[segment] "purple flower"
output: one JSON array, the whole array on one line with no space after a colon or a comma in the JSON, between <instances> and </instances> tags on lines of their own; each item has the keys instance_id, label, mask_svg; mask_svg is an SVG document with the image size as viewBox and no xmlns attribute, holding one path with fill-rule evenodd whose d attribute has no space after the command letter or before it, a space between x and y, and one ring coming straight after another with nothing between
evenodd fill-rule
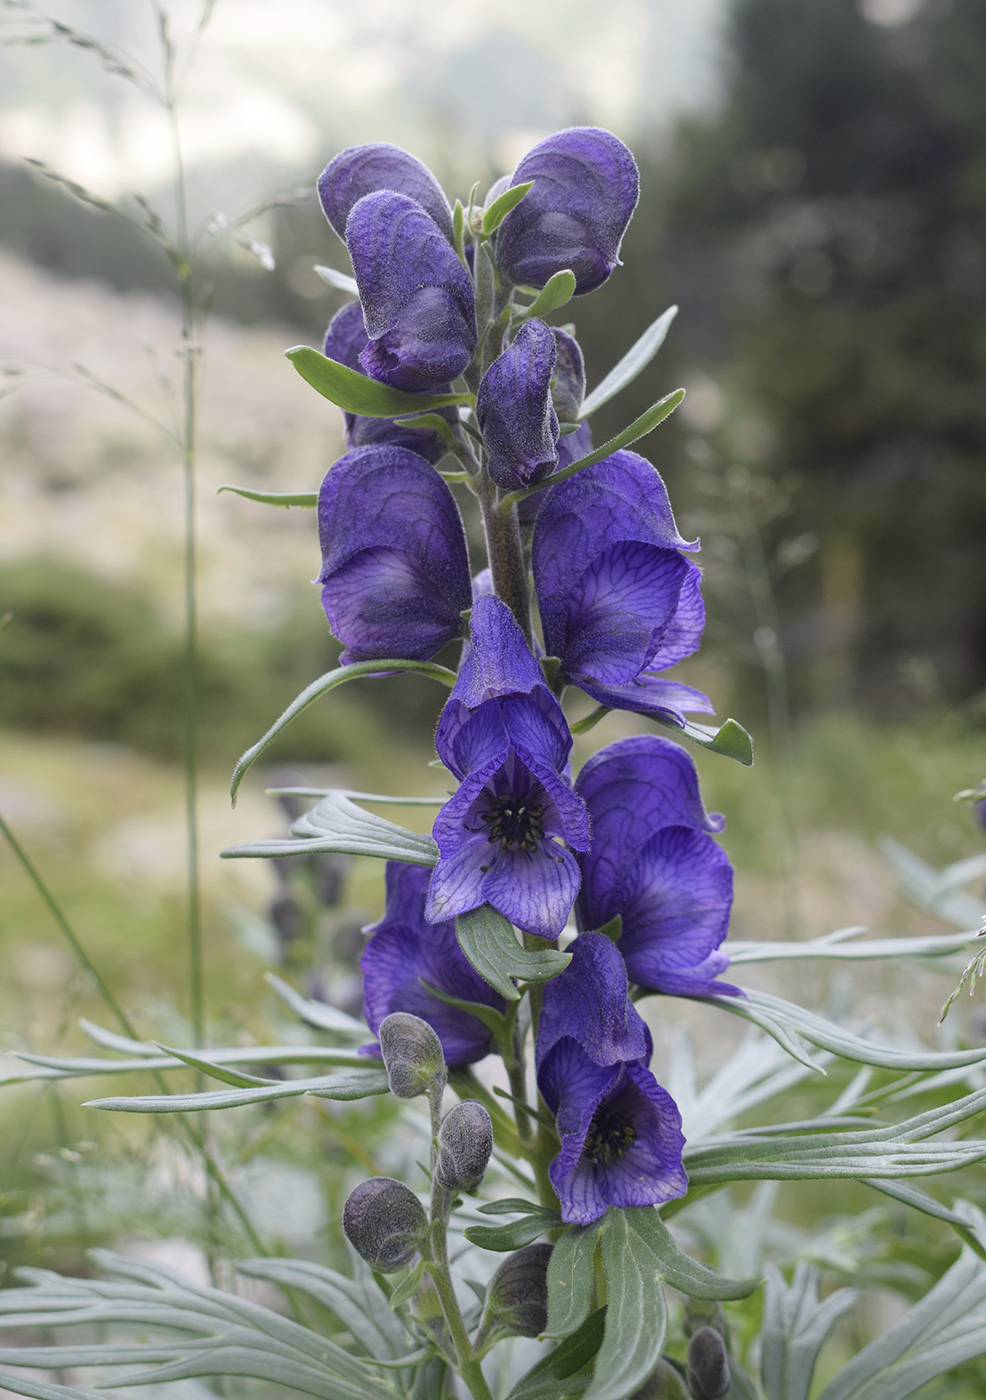
<instances>
[{"instance_id":1,"label":"purple flower","mask_svg":"<svg viewBox=\"0 0 986 1400\"><path fill-rule=\"evenodd\" d=\"M448 384L469 365L477 338L473 289L470 277L431 215L412 197L384 189L363 196L351 209L345 231L363 309L368 342L359 359L369 376L406 391L433 391Z\"/></svg>"},{"instance_id":2,"label":"purple flower","mask_svg":"<svg viewBox=\"0 0 986 1400\"><path fill-rule=\"evenodd\" d=\"M337 155L324 170L317 183L318 194L326 217L338 236L345 240L347 219L354 205L365 195L381 190L397 192L413 198L431 217L450 242L453 236L452 215L446 196L432 174L420 160L402 149L387 143L374 143L349 148Z\"/></svg>"},{"instance_id":3,"label":"purple flower","mask_svg":"<svg viewBox=\"0 0 986 1400\"><path fill-rule=\"evenodd\" d=\"M491 1050L492 1034L479 1018L446 1003L425 988L423 982L458 1000L477 1002L502 1011L506 1003L469 964L457 944L453 922L427 923L423 913L430 871L421 867L389 862L386 868L386 907L384 917L367 931L372 935L360 959L365 985L365 1017L374 1034L385 1017L395 1011L409 1012L424 1019L437 1033L448 1065L468 1064L483 1058Z\"/></svg>"},{"instance_id":4,"label":"purple flower","mask_svg":"<svg viewBox=\"0 0 986 1400\"><path fill-rule=\"evenodd\" d=\"M694 763L680 746L656 736L639 736L618 741L591 757L580 773L575 787L589 809L593 836L591 848L581 859L582 884L575 913L580 930L602 929L619 914L623 924L618 945L631 980L643 986L675 995L743 994L737 987L714 981L729 963L720 946L726 936L732 899L732 867L709 833L723 830L724 818L704 812Z\"/></svg>"},{"instance_id":5,"label":"purple flower","mask_svg":"<svg viewBox=\"0 0 986 1400\"><path fill-rule=\"evenodd\" d=\"M681 1161L684 1142L678 1108L647 1067L652 1048L650 1033L629 999L627 972L617 948L603 935L587 932L571 944L572 961L563 973L546 985L536 1051L538 1085L546 1104L555 1116L562 1149L548 1169L566 1221L587 1224L601 1216L610 1205L625 1207L659 1204L684 1195L688 1181Z\"/></svg>"},{"instance_id":6,"label":"purple flower","mask_svg":"<svg viewBox=\"0 0 986 1400\"><path fill-rule=\"evenodd\" d=\"M457 792L438 814L433 831L441 856L431 879L426 918L441 921L489 903L523 931L553 939L564 926L579 885L578 865L569 847L584 852L588 847L588 826L584 805L571 789L565 772L573 740L560 708L551 695L508 607L491 594L476 599L472 614L472 640L457 681L439 723L436 744L440 758L461 782Z\"/></svg>"},{"instance_id":7,"label":"purple flower","mask_svg":"<svg viewBox=\"0 0 986 1400\"><path fill-rule=\"evenodd\" d=\"M561 423L578 423L585 391L585 373L582 352L576 340L566 332L558 328L551 328L557 350L551 388L553 404Z\"/></svg>"},{"instance_id":8,"label":"purple flower","mask_svg":"<svg viewBox=\"0 0 986 1400\"><path fill-rule=\"evenodd\" d=\"M432 429L396 425L393 419L367 417L343 412L349 448L378 444L390 444L407 448L435 466L446 451L442 436ZM326 334L323 349L325 355L351 369L362 372L359 356L368 343L360 303L353 301L343 307L332 320ZM441 414L451 426L459 420L454 409L443 409ZM451 386L442 385L440 391L447 391Z\"/></svg>"},{"instance_id":9,"label":"purple flower","mask_svg":"<svg viewBox=\"0 0 986 1400\"><path fill-rule=\"evenodd\" d=\"M711 702L700 691L657 675L696 650L705 623L699 572L680 552L698 548L679 536L663 482L649 462L632 452L620 451L545 492L547 498L537 517L532 556L535 581L547 652L560 657L562 679L580 687L600 704L647 714L682 727L685 712L712 710Z\"/></svg>"},{"instance_id":10,"label":"purple flower","mask_svg":"<svg viewBox=\"0 0 986 1400\"><path fill-rule=\"evenodd\" d=\"M386 658L427 659L465 630L461 613L471 605L471 585L465 536L457 506L446 483L423 458L400 446L365 446L344 455L328 472L320 488L318 514L322 559L322 601L332 631L345 645L342 664Z\"/></svg>"},{"instance_id":11,"label":"purple flower","mask_svg":"<svg viewBox=\"0 0 986 1400\"><path fill-rule=\"evenodd\" d=\"M588 293L603 283L618 264L619 247L639 196L639 178L634 158L625 145L608 131L580 126L558 132L536 145L519 163L510 181L510 187L533 180L534 186L502 223L496 237L496 256L499 267L511 282L540 289L557 272L568 268L576 275L576 294Z\"/></svg>"},{"instance_id":12,"label":"purple flower","mask_svg":"<svg viewBox=\"0 0 986 1400\"><path fill-rule=\"evenodd\" d=\"M556 464L559 421L551 400L551 381L556 359L555 337L545 323L535 318L523 324L512 343L487 370L479 387L476 408L477 418L488 454L489 474L499 486L508 490L525 487L545 476Z\"/></svg>"}]
</instances>

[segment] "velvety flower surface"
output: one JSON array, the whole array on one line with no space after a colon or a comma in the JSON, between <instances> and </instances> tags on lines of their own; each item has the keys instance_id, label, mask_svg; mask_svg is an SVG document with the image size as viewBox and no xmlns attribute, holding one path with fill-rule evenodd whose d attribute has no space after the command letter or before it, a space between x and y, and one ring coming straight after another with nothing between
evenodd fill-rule
<instances>
[{"instance_id":1,"label":"velvety flower surface","mask_svg":"<svg viewBox=\"0 0 986 1400\"><path fill-rule=\"evenodd\" d=\"M686 712L710 712L713 706L702 692L656 674L690 655L698 646L705 620L698 569L680 553L698 547L679 536L663 483L651 464L633 452L621 451L544 492L547 498L538 515L531 555L547 653L560 657L562 677L608 707L647 713L682 727Z\"/></svg>"},{"instance_id":2,"label":"velvety flower surface","mask_svg":"<svg viewBox=\"0 0 986 1400\"><path fill-rule=\"evenodd\" d=\"M508 608L495 595L477 597L472 616L473 637L458 680L440 720L435 742L440 758L461 782L457 792L439 813L432 832L442 854L431 880L426 917L431 920L447 919L488 902L522 930L551 939L563 928L579 885L578 866L571 850L587 850L589 838L585 807L567 782L567 764L572 742L566 721Z\"/></svg>"},{"instance_id":3,"label":"velvety flower surface","mask_svg":"<svg viewBox=\"0 0 986 1400\"><path fill-rule=\"evenodd\" d=\"M639 196L639 178L633 155L620 140L607 131L587 126L560 131L536 145L519 163L510 181L510 187L534 180L534 186L502 223L496 237L496 259L501 270L512 283L540 288L557 272L568 268L576 275L576 294L585 294L602 284L618 264L619 247Z\"/></svg>"},{"instance_id":4,"label":"velvety flower surface","mask_svg":"<svg viewBox=\"0 0 986 1400\"><path fill-rule=\"evenodd\" d=\"M327 473L319 493L318 515L322 557L322 601L332 631L345 645L342 664L384 658L427 659L463 631L462 611L471 605L471 592L466 541L457 506L446 483L423 458L400 446L365 446L344 455Z\"/></svg>"},{"instance_id":5,"label":"velvety flower surface","mask_svg":"<svg viewBox=\"0 0 986 1400\"><path fill-rule=\"evenodd\" d=\"M566 332L558 328L552 328L556 349L556 355L551 388L552 398L559 420L566 423L578 422L585 393L585 375L583 355L577 341Z\"/></svg>"},{"instance_id":6,"label":"velvety flower surface","mask_svg":"<svg viewBox=\"0 0 986 1400\"><path fill-rule=\"evenodd\" d=\"M729 963L720 946L727 934L732 898L732 867L709 833L723 830L723 818L705 813L699 793L697 772L691 758L678 745L655 736L638 736L616 742L593 756L580 772L576 787L588 807L593 833L592 848L581 859L583 880L576 908L577 923L582 930L601 929L619 914L623 924L618 946L631 980L643 986L676 995L742 994L738 988L714 980Z\"/></svg>"},{"instance_id":7,"label":"velvety flower surface","mask_svg":"<svg viewBox=\"0 0 986 1400\"><path fill-rule=\"evenodd\" d=\"M372 935L360 959L365 981L365 1017L374 1034L386 1016L395 1011L409 1012L428 1022L439 1038L448 1065L468 1064L482 1058L491 1050L491 1031L476 1017L444 1002L425 987L423 982L458 1000L477 1002L503 1011L506 1002L471 967L457 944L453 922L427 923L423 914L430 872L421 867L389 862L386 868L386 910L383 918L368 931Z\"/></svg>"},{"instance_id":8,"label":"velvety flower surface","mask_svg":"<svg viewBox=\"0 0 986 1400\"><path fill-rule=\"evenodd\" d=\"M548 1169L566 1221L585 1224L599 1218L610 1205L625 1207L658 1204L683 1195L688 1185L681 1158L684 1144L678 1108L647 1067L651 1051L650 1034L629 999L627 973L617 949L602 934L583 934L571 945L572 961L563 973L546 985L536 1052L539 1089L556 1122L562 1149Z\"/></svg>"},{"instance_id":9,"label":"velvety flower surface","mask_svg":"<svg viewBox=\"0 0 986 1400\"><path fill-rule=\"evenodd\" d=\"M453 236L452 215L446 196L435 178L423 163L408 152L388 143L372 143L349 148L341 152L329 163L317 182L319 198L328 221L340 238L345 239L348 217L354 205L365 195L381 190L393 191L413 198L431 217L450 242Z\"/></svg>"},{"instance_id":10,"label":"velvety flower surface","mask_svg":"<svg viewBox=\"0 0 986 1400\"><path fill-rule=\"evenodd\" d=\"M375 418L343 412L348 446L352 448L376 444L390 444L407 448L435 466L446 451L442 436L433 429L397 425L393 419ZM368 344L360 303L355 301L343 307L332 320L325 337L323 352L326 356L358 372L363 372L359 357ZM454 408L439 411L450 425L457 421ZM447 391L451 386L443 384L439 391Z\"/></svg>"},{"instance_id":11,"label":"velvety flower surface","mask_svg":"<svg viewBox=\"0 0 986 1400\"><path fill-rule=\"evenodd\" d=\"M367 375L406 391L434 391L449 383L468 366L477 340L472 281L435 221L414 198L382 189L364 196L353 206L345 229L363 310L368 342L359 359Z\"/></svg>"},{"instance_id":12,"label":"velvety flower surface","mask_svg":"<svg viewBox=\"0 0 986 1400\"><path fill-rule=\"evenodd\" d=\"M487 451L489 474L500 487L509 490L527 486L547 475L557 462L558 418L551 400L551 381L556 359L555 337L545 323L535 318L523 325L510 345L489 368L483 378L477 395L476 414Z\"/></svg>"}]
</instances>

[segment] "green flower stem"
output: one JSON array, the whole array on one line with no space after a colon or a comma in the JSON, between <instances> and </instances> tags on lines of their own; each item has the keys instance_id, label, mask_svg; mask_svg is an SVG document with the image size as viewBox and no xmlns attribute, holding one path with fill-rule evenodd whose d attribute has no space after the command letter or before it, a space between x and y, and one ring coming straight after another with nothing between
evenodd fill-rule
<instances>
[{"instance_id":1,"label":"green flower stem","mask_svg":"<svg viewBox=\"0 0 986 1400\"><path fill-rule=\"evenodd\" d=\"M447 1229L444 1218L433 1208L434 1217L430 1234L431 1258L429 1268L455 1350L456 1368L475 1400L494 1400L467 1332L452 1282L447 1250ZM435 1190L445 1195L440 1186ZM436 1203L441 1211L441 1203Z\"/></svg>"},{"instance_id":2,"label":"green flower stem","mask_svg":"<svg viewBox=\"0 0 986 1400\"><path fill-rule=\"evenodd\" d=\"M478 490L485 532L488 558L496 594L511 608L529 646L533 649L533 633L527 571L516 508L505 512L498 504L496 488L484 466Z\"/></svg>"}]
</instances>

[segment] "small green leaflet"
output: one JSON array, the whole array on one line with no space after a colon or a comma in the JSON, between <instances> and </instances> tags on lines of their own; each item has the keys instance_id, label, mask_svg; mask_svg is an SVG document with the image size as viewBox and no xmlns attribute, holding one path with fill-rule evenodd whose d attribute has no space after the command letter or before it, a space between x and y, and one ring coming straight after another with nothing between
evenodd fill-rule
<instances>
[{"instance_id":1,"label":"small green leaflet","mask_svg":"<svg viewBox=\"0 0 986 1400\"><path fill-rule=\"evenodd\" d=\"M681 727L659 719L655 715L646 717L668 729L677 737L685 738L711 752L732 758L745 766L753 766L753 744L749 734L735 719L727 718L719 727L688 721ZM611 710L609 706L600 705L587 716L571 726L572 734L586 733L597 725Z\"/></svg>"},{"instance_id":2,"label":"small green leaflet","mask_svg":"<svg viewBox=\"0 0 986 1400\"><path fill-rule=\"evenodd\" d=\"M221 851L222 858L240 858L247 857L274 858L304 853L333 852L367 856L431 867L438 862L438 848L432 837L410 831L376 814L368 813L351 801L344 791L331 793L292 825L292 838L255 842Z\"/></svg>"},{"instance_id":3,"label":"small green leaflet","mask_svg":"<svg viewBox=\"0 0 986 1400\"><path fill-rule=\"evenodd\" d=\"M337 290L342 291L354 297L358 297L358 287L354 278L331 267L316 264L314 270L325 283Z\"/></svg>"},{"instance_id":4,"label":"small green leaflet","mask_svg":"<svg viewBox=\"0 0 986 1400\"><path fill-rule=\"evenodd\" d=\"M586 398L582 407L582 418L589 416L618 393L642 371L660 348L677 313L679 307L671 306L651 325L597 387Z\"/></svg>"},{"instance_id":5,"label":"small green leaflet","mask_svg":"<svg viewBox=\"0 0 986 1400\"><path fill-rule=\"evenodd\" d=\"M284 352L300 375L319 393L345 411L368 417L393 418L403 415L472 402L469 393L415 394L393 388L329 359L309 346L296 346Z\"/></svg>"},{"instance_id":6,"label":"small green leaflet","mask_svg":"<svg viewBox=\"0 0 986 1400\"><path fill-rule=\"evenodd\" d=\"M499 1226L474 1225L466 1228L463 1233L470 1242L484 1249L497 1252L505 1252L518 1249L534 1241L549 1230L561 1227L563 1223L560 1212L548 1208L527 1206L528 1213L512 1223Z\"/></svg>"},{"instance_id":7,"label":"small green leaflet","mask_svg":"<svg viewBox=\"0 0 986 1400\"><path fill-rule=\"evenodd\" d=\"M530 181L512 186L499 195L483 213L481 226L483 235L489 236L497 229L504 219L523 199L531 188L534 182Z\"/></svg>"},{"instance_id":8,"label":"small green leaflet","mask_svg":"<svg viewBox=\"0 0 986 1400\"><path fill-rule=\"evenodd\" d=\"M316 679L297 696L259 741L242 755L235 766L230 790L234 805L238 789L243 778L254 762L298 715L322 695L351 680L396 671L415 671L452 688L457 677L454 672L435 663L394 659L385 660L361 662L338 668Z\"/></svg>"},{"instance_id":9,"label":"small green leaflet","mask_svg":"<svg viewBox=\"0 0 986 1400\"><path fill-rule=\"evenodd\" d=\"M318 496L317 492L287 493L264 492L229 484L224 484L217 488L217 493L230 492L254 502L285 508L292 507L313 508L317 506Z\"/></svg>"},{"instance_id":10,"label":"small green leaflet","mask_svg":"<svg viewBox=\"0 0 986 1400\"><path fill-rule=\"evenodd\" d=\"M517 1000L521 995L510 978L539 982L547 981L561 973L571 960L571 955L551 949L528 951L519 945L510 922L487 903L456 918L456 933L462 952L477 972L497 991L509 1000Z\"/></svg>"},{"instance_id":11,"label":"small green leaflet","mask_svg":"<svg viewBox=\"0 0 986 1400\"><path fill-rule=\"evenodd\" d=\"M415 1266L410 1270L403 1279L396 1283L389 1299L391 1309L396 1309L415 1295L421 1283L425 1268L425 1263L424 1259L419 1259Z\"/></svg>"},{"instance_id":12,"label":"small green leaflet","mask_svg":"<svg viewBox=\"0 0 986 1400\"><path fill-rule=\"evenodd\" d=\"M545 316L567 304L575 294L576 282L575 276L570 270L564 269L552 275L534 302L523 310L519 319L526 319Z\"/></svg>"}]
</instances>

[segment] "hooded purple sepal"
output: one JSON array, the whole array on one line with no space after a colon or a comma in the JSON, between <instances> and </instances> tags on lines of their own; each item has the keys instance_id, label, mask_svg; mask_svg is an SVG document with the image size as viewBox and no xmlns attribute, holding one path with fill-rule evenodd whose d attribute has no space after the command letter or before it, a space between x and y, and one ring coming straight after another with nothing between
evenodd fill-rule
<instances>
[{"instance_id":1,"label":"hooded purple sepal","mask_svg":"<svg viewBox=\"0 0 986 1400\"><path fill-rule=\"evenodd\" d=\"M457 944L453 922L427 923L424 917L424 906L430 872L421 867L389 862L386 868L386 908L384 917L367 931L372 935L360 959L365 981L365 1017L374 1034L389 1013L404 1010L422 1018L437 1032L448 1065L468 1064L483 1058L491 1050L492 1033L481 1020L460 1008L450 1006L427 990L423 982L458 1000L476 1002L503 1012L506 1003L469 964Z\"/></svg>"},{"instance_id":2,"label":"hooded purple sepal","mask_svg":"<svg viewBox=\"0 0 986 1400\"><path fill-rule=\"evenodd\" d=\"M702 693L656 675L696 650L705 621L698 569L680 553L697 547L679 536L663 482L647 460L624 450L551 489L537 519L531 556L547 651L560 658L563 677L608 707L636 710L683 727L685 711L711 712L711 704Z\"/></svg>"},{"instance_id":3,"label":"hooded purple sepal","mask_svg":"<svg viewBox=\"0 0 986 1400\"><path fill-rule=\"evenodd\" d=\"M507 490L522 488L544 478L556 465L559 421L551 400L551 381L556 359L555 338L548 326L536 318L523 324L512 343L488 369L480 384L477 397L476 414L488 454L490 475L499 486Z\"/></svg>"},{"instance_id":4,"label":"hooded purple sepal","mask_svg":"<svg viewBox=\"0 0 986 1400\"><path fill-rule=\"evenodd\" d=\"M572 961L562 974L547 984L537 1046L538 1086L546 1104L554 1114L562 1148L548 1172L567 1222L587 1224L600 1217L609 1206L657 1205L685 1194L688 1183L681 1160L684 1142L678 1108L647 1067L651 1049L650 1034L629 999L627 974L618 950L600 934L581 935L571 947Z\"/></svg>"},{"instance_id":5,"label":"hooded purple sepal","mask_svg":"<svg viewBox=\"0 0 986 1400\"><path fill-rule=\"evenodd\" d=\"M556 272L569 268L576 276L576 295L587 293L602 284L618 264L619 247L640 193L637 166L628 148L608 131L589 127L577 127L558 132L536 145L519 163L510 182L511 186L534 180L533 188L504 220L496 237L496 259L501 270L512 283L541 289Z\"/></svg>"},{"instance_id":6,"label":"hooded purple sepal","mask_svg":"<svg viewBox=\"0 0 986 1400\"><path fill-rule=\"evenodd\" d=\"M575 913L581 930L601 929L619 914L623 925L618 946L631 980L643 986L675 995L743 995L739 989L715 980L728 964L728 957L719 950L727 932L732 899L732 867L709 833L723 830L723 817L704 812L694 762L680 746L656 736L637 736L616 742L594 755L582 769L576 786L589 811L593 834L591 850L580 860L583 878Z\"/></svg>"},{"instance_id":7,"label":"hooded purple sepal","mask_svg":"<svg viewBox=\"0 0 986 1400\"><path fill-rule=\"evenodd\" d=\"M343 412L348 448L380 444L400 446L413 451L433 465L438 463L447 450L440 434L432 429L397 424L394 419L374 418ZM363 372L359 357L368 342L360 304L354 300L342 308L329 324L322 352L328 357L358 372ZM455 410L449 408L437 411L451 426L459 422ZM451 385L439 386L439 392L450 391Z\"/></svg>"},{"instance_id":8,"label":"hooded purple sepal","mask_svg":"<svg viewBox=\"0 0 986 1400\"><path fill-rule=\"evenodd\" d=\"M368 376L410 392L434 391L448 384L469 365L477 340L473 288L468 274L436 223L414 198L384 189L364 196L352 207L345 231L363 309L368 342L359 359Z\"/></svg>"},{"instance_id":9,"label":"hooded purple sepal","mask_svg":"<svg viewBox=\"0 0 986 1400\"><path fill-rule=\"evenodd\" d=\"M528 694L537 687L546 688L542 668L529 649L520 628L509 607L497 595L485 590L485 578L477 593L477 580L473 584L475 599L471 616L471 638L462 660L447 710L454 710L453 700L468 710L476 709L487 700L514 694Z\"/></svg>"},{"instance_id":10,"label":"hooded purple sepal","mask_svg":"<svg viewBox=\"0 0 986 1400\"><path fill-rule=\"evenodd\" d=\"M340 238L345 240L348 217L354 205L365 195L382 190L397 192L412 198L428 213L449 241L453 238L452 214L447 198L433 175L422 162L408 152L388 143L372 143L346 149L337 155L324 170L317 182L318 195L327 219Z\"/></svg>"},{"instance_id":11,"label":"hooded purple sepal","mask_svg":"<svg viewBox=\"0 0 986 1400\"><path fill-rule=\"evenodd\" d=\"M568 423L578 422L585 393L585 373L582 352L576 340L566 332L558 328L552 328L556 349L556 357L552 382L552 398L559 420Z\"/></svg>"},{"instance_id":12,"label":"hooded purple sepal","mask_svg":"<svg viewBox=\"0 0 986 1400\"><path fill-rule=\"evenodd\" d=\"M345 645L341 663L391 658L426 660L464 631L461 613L471 605L471 590L465 534L457 506L446 483L423 458L400 446L365 446L344 455L327 473L319 493L318 515L322 557L322 600L331 629Z\"/></svg>"}]
</instances>

